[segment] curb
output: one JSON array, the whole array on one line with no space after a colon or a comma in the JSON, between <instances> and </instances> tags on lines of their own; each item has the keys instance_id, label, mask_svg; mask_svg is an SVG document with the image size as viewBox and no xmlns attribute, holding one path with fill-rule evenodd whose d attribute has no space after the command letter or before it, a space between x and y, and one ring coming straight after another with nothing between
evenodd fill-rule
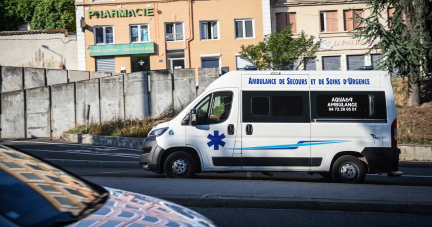
<instances>
[{"instance_id":1,"label":"curb","mask_svg":"<svg viewBox=\"0 0 432 227\"><path fill-rule=\"evenodd\" d=\"M167 200L188 207L215 208L247 208L270 209L286 209L309 210L335 211L358 212L400 213L406 214L427 215L432 215L432 203L414 202L371 201L359 200L316 199L312 198L285 198L263 197L249 197L227 196L210 196L206 197L189 195L150 195L152 196Z\"/></svg>"},{"instance_id":2,"label":"curb","mask_svg":"<svg viewBox=\"0 0 432 227\"><path fill-rule=\"evenodd\" d=\"M122 148L136 149L140 150L145 139L145 138L128 137L112 136L106 136L86 134L74 134L66 132L62 134L64 140L68 142L79 144L93 145L100 146L104 146Z\"/></svg>"},{"instance_id":3,"label":"curb","mask_svg":"<svg viewBox=\"0 0 432 227\"><path fill-rule=\"evenodd\" d=\"M122 161L102 161L84 160L80 160L60 159L44 159L58 166L63 167L89 167L110 168L140 168L138 162L139 161L134 162Z\"/></svg>"},{"instance_id":4,"label":"curb","mask_svg":"<svg viewBox=\"0 0 432 227\"><path fill-rule=\"evenodd\" d=\"M399 166L399 167L414 168L432 168L432 162L410 162L400 161Z\"/></svg>"}]
</instances>

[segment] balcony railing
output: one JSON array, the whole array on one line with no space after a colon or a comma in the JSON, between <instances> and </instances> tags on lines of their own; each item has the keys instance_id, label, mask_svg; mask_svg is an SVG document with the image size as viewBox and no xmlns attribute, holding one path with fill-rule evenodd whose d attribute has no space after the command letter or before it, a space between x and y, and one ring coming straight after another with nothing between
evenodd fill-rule
<instances>
[{"instance_id":1,"label":"balcony railing","mask_svg":"<svg viewBox=\"0 0 432 227\"><path fill-rule=\"evenodd\" d=\"M182 33L167 33L166 36L166 41L173 41L184 40L184 34Z\"/></svg>"}]
</instances>

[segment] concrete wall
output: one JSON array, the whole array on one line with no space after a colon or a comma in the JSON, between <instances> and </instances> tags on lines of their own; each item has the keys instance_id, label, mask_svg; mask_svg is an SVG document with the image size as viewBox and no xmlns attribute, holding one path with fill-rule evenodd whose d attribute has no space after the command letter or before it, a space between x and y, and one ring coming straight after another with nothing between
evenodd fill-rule
<instances>
[{"instance_id":1,"label":"concrete wall","mask_svg":"<svg viewBox=\"0 0 432 227\"><path fill-rule=\"evenodd\" d=\"M1 135L2 138L25 138L25 123L24 100L24 91L13 91L15 92L1 93L1 106L2 110L1 119L1 128L2 126Z\"/></svg>"},{"instance_id":2,"label":"concrete wall","mask_svg":"<svg viewBox=\"0 0 432 227\"><path fill-rule=\"evenodd\" d=\"M51 90L52 97L51 95L52 105L51 113L52 119L51 117L52 137L60 137L64 131L67 131L75 126L75 112L74 91L75 83L55 85L51 86L52 92Z\"/></svg>"},{"instance_id":3,"label":"concrete wall","mask_svg":"<svg viewBox=\"0 0 432 227\"><path fill-rule=\"evenodd\" d=\"M401 145L397 147L401 150L400 159L400 160L409 161L432 161L432 146L427 145L423 146L415 145Z\"/></svg>"},{"instance_id":4,"label":"concrete wall","mask_svg":"<svg viewBox=\"0 0 432 227\"><path fill-rule=\"evenodd\" d=\"M46 68L59 69L63 63L68 70L77 70L77 46L76 37L74 36L65 37L65 34L59 33L61 34L31 34L7 36L0 36L0 65L27 67Z\"/></svg>"},{"instance_id":5,"label":"concrete wall","mask_svg":"<svg viewBox=\"0 0 432 227\"><path fill-rule=\"evenodd\" d=\"M116 119L144 119L148 117L158 117L168 114L172 114L174 110L179 112L190 103L196 96L195 69L174 70L174 77L169 70L141 72L102 77L103 78L72 82L68 82L68 75L76 74L89 75L89 72L80 72L51 69L2 67L3 75L7 84L4 84L7 89L20 89L19 91L7 92L2 93L2 112L1 121L3 125L1 135L8 138L37 137L59 137L64 132L75 126L75 124L84 125L88 107L90 103L90 122L104 122ZM218 69L205 69L201 71L200 77L207 85L218 77ZM23 79L25 86L21 88ZM20 73L25 75L20 77Z\"/></svg>"},{"instance_id":6,"label":"concrete wall","mask_svg":"<svg viewBox=\"0 0 432 227\"><path fill-rule=\"evenodd\" d=\"M121 74L120 76L116 76L101 78L101 86L100 90L101 98L101 121L104 122L116 119L124 119L124 108L123 77Z\"/></svg>"},{"instance_id":7,"label":"concrete wall","mask_svg":"<svg viewBox=\"0 0 432 227\"><path fill-rule=\"evenodd\" d=\"M158 71L149 71L150 93L150 114L154 117L156 117L166 113L171 109L173 105L172 92L172 80L170 70L162 70Z\"/></svg>"},{"instance_id":8,"label":"concrete wall","mask_svg":"<svg viewBox=\"0 0 432 227\"><path fill-rule=\"evenodd\" d=\"M92 71L91 76L92 79L105 77L112 76L112 73L108 72L93 72Z\"/></svg>"},{"instance_id":9,"label":"concrete wall","mask_svg":"<svg viewBox=\"0 0 432 227\"><path fill-rule=\"evenodd\" d=\"M21 90L23 89L23 68L19 67L9 67L3 66L1 69L1 75L2 83L1 92L7 92Z\"/></svg>"},{"instance_id":10,"label":"concrete wall","mask_svg":"<svg viewBox=\"0 0 432 227\"><path fill-rule=\"evenodd\" d=\"M183 70L174 70L174 89L173 91L174 109L177 113L182 110L191 102L196 98L196 86L195 73L195 69L185 69Z\"/></svg>"},{"instance_id":11,"label":"concrete wall","mask_svg":"<svg viewBox=\"0 0 432 227\"><path fill-rule=\"evenodd\" d=\"M219 69L217 68L200 68L198 69L199 85L197 95L201 94L211 83L219 77Z\"/></svg>"},{"instance_id":12,"label":"concrete wall","mask_svg":"<svg viewBox=\"0 0 432 227\"><path fill-rule=\"evenodd\" d=\"M67 83L68 81L68 77L67 72L68 71L64 70L48 69L46 74L47 80L47 85L49 86L57 84Z\"/></svg>"},{"instance_id":13,"label":"concrete wall","mask_svg":"<svg viewBox=\"0 0 432 227\"><path fill-rule=\"evenodd\" d=\"M138 73L126 74L124 77L124 87L125 109L126 119L143 119L149 117L149 103L148 80L148 72L136 72Z\"/></svg>"},{"instance_id":14,"label":"concrete wall","mask_svg":"<svg viewBox=\"0 0 432 227\"><path fill-rule=\"evenodd\" d=\"M82 125L86 124L86 118L88 109L88 105L90 105L89 123L99 123L100 121L99 85L99 79L91 79L93 80L82 81L76 82L76 123Z\"/></svg>"},{"instance_id":15,"label":"concrete wall","mask_svg":"<svg viewBox=\"0 0 432 227\"><path fill-rule=\"evenodd\" d=\"M26 91L26 106L27 122L26 126L27 132L27 138L42 137L50 137L51 132L50 123L50 96L49 87L40 87L32 89Z\"/></svg>"},{"instance_id":16,"label":"concrete wall","mask_svg":"<svg viewBox=\"0 0 432 227\"><path fill-rule=\"evenodd\" d=\"M90 78L90 73L87 71L81 71L73 70L69 70L68 73L68 78L69 82L74 82L78 81L89 80Z\"/></svg>"},{"instance_id":17,"label":"concrete wall","mask_svg":"<svg viewBox=\"0 0 432 227\"><path fill-rule=\"evenodd\" d=\"M29 89L38 87L42 87L46 85L46 78L45 73L46 73L45 69L41 68L24 68L24 87L25 89Z\"/></svg>"}]
</instances>

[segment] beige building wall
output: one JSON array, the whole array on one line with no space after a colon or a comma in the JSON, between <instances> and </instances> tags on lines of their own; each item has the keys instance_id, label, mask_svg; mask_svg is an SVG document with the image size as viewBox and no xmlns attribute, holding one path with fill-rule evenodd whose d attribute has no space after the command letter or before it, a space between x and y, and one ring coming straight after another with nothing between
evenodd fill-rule
<instances>
[{"instance_id":1,"label":"beige building wall","mask_svg":"<svg viewBox=\"0 0 432 227\"><path fill-rule=\"evenodd\" d=\"M155 42L155 53L150 55L150 60L151 70L166 69L167 67L166 50L181 49L185 49L185 68L197 68L201 67L201 56L216 55L220 55L220 66L224 67L228 66L230 70L236 70L236 53L240 52L240 45L255 44L263 40L262 2L255 0L219 0L197 1L169 1L165 2L145 1L128 1L124 0L102 1L94 2L90 0L84 0L81 2L76 1L76 6L82 6L85 21L88 27L85 31L85 42L86 70L91 71L96 70L94 57L90 57L88 47L95 44L94 27L107 25L114 26L114 44L125 44L130 43L130 25L135 24L148 24L149 28L150 42ZM103 10L120 9L134 9L138 7L150 7L154 8L155 16L142 16L122 18L99 18L93 17L91 20L88 15L88 10ZM200 21L215 20L219 21L219 30L220 38L217 40L200 40ZM235 39L235 19L254 19L254 38ZM165 22L184 22L184 41L165 42ZM131 72L131 66L130 55L125 55L121 56L116 56L116 72L120 72L121 67L125 67L127 73ZM190 40L190 48L187 42Z\"/></svg>"},{"instance_id":2,"label":"beige building wall","mask_svg":"<svg viewBox=\"0 0 432 227\"><path fill-rule=\"evenodd\" d=\"M303 31L307 34L321 39L323 43L317 55L316 66L317 70L322 70L322 56L341 56L341 66L340 70L347 70L347 56L352 55L364 55L364 65L370 65L372 64L370 55L365 55L369 49L370 45L360 40L352 39L352 33L344 30L345 27L344 10L357 9L365 9L367 5L359 1L348 2L344 1L333 1L329 4L328 1L317 1L312 4L301 3L303 1L295 0L289 0L284 3L273 4L271 12L272 22L272 32L276 31L276 14L279 13L291 12L296 14L296 24L298 34ZM338 30L331 32L321 32L320 23L320 11L337 11L337 24ZM380 20L385 24L387 19L387 12L383 12L384 19ZM365 11L363 16L368 16L369 12Z\"/></svg>"},{"instance_id":3,"label":"beige building wall","mask_svg":"<svg viewBox=\"0 0 432 227\"><path fill-rule=\"evenodd\" d=\"M5 35L5 33L20 33L18 32L1 32L4 34L0 34L0 65L6 66L30 67L56 69L59 69L63 63L68 70L78 70L77 61L76 36L67 36L63 33L57 34L27 34L31 32L26 31L19 35Z\"/></svg>"}]
</instances>

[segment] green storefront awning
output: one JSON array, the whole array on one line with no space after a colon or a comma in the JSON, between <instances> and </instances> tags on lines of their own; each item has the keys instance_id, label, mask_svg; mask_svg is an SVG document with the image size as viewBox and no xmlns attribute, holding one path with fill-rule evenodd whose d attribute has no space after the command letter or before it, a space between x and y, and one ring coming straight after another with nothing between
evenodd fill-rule
<instances>
[{"instance_id":1,"label":"green storefront awning","mask_svg":"<svg viewBox=\"0 0 432 227\"><path fill-rule=\"evenodd\" d=\"M153 41L148 43L139 43L119 44L97 45L92 45L88 47L90 55L91 57L100 56L124 55L139 54L149 54L154 53L154 45Z\"/></svg>"}]
</instances>

